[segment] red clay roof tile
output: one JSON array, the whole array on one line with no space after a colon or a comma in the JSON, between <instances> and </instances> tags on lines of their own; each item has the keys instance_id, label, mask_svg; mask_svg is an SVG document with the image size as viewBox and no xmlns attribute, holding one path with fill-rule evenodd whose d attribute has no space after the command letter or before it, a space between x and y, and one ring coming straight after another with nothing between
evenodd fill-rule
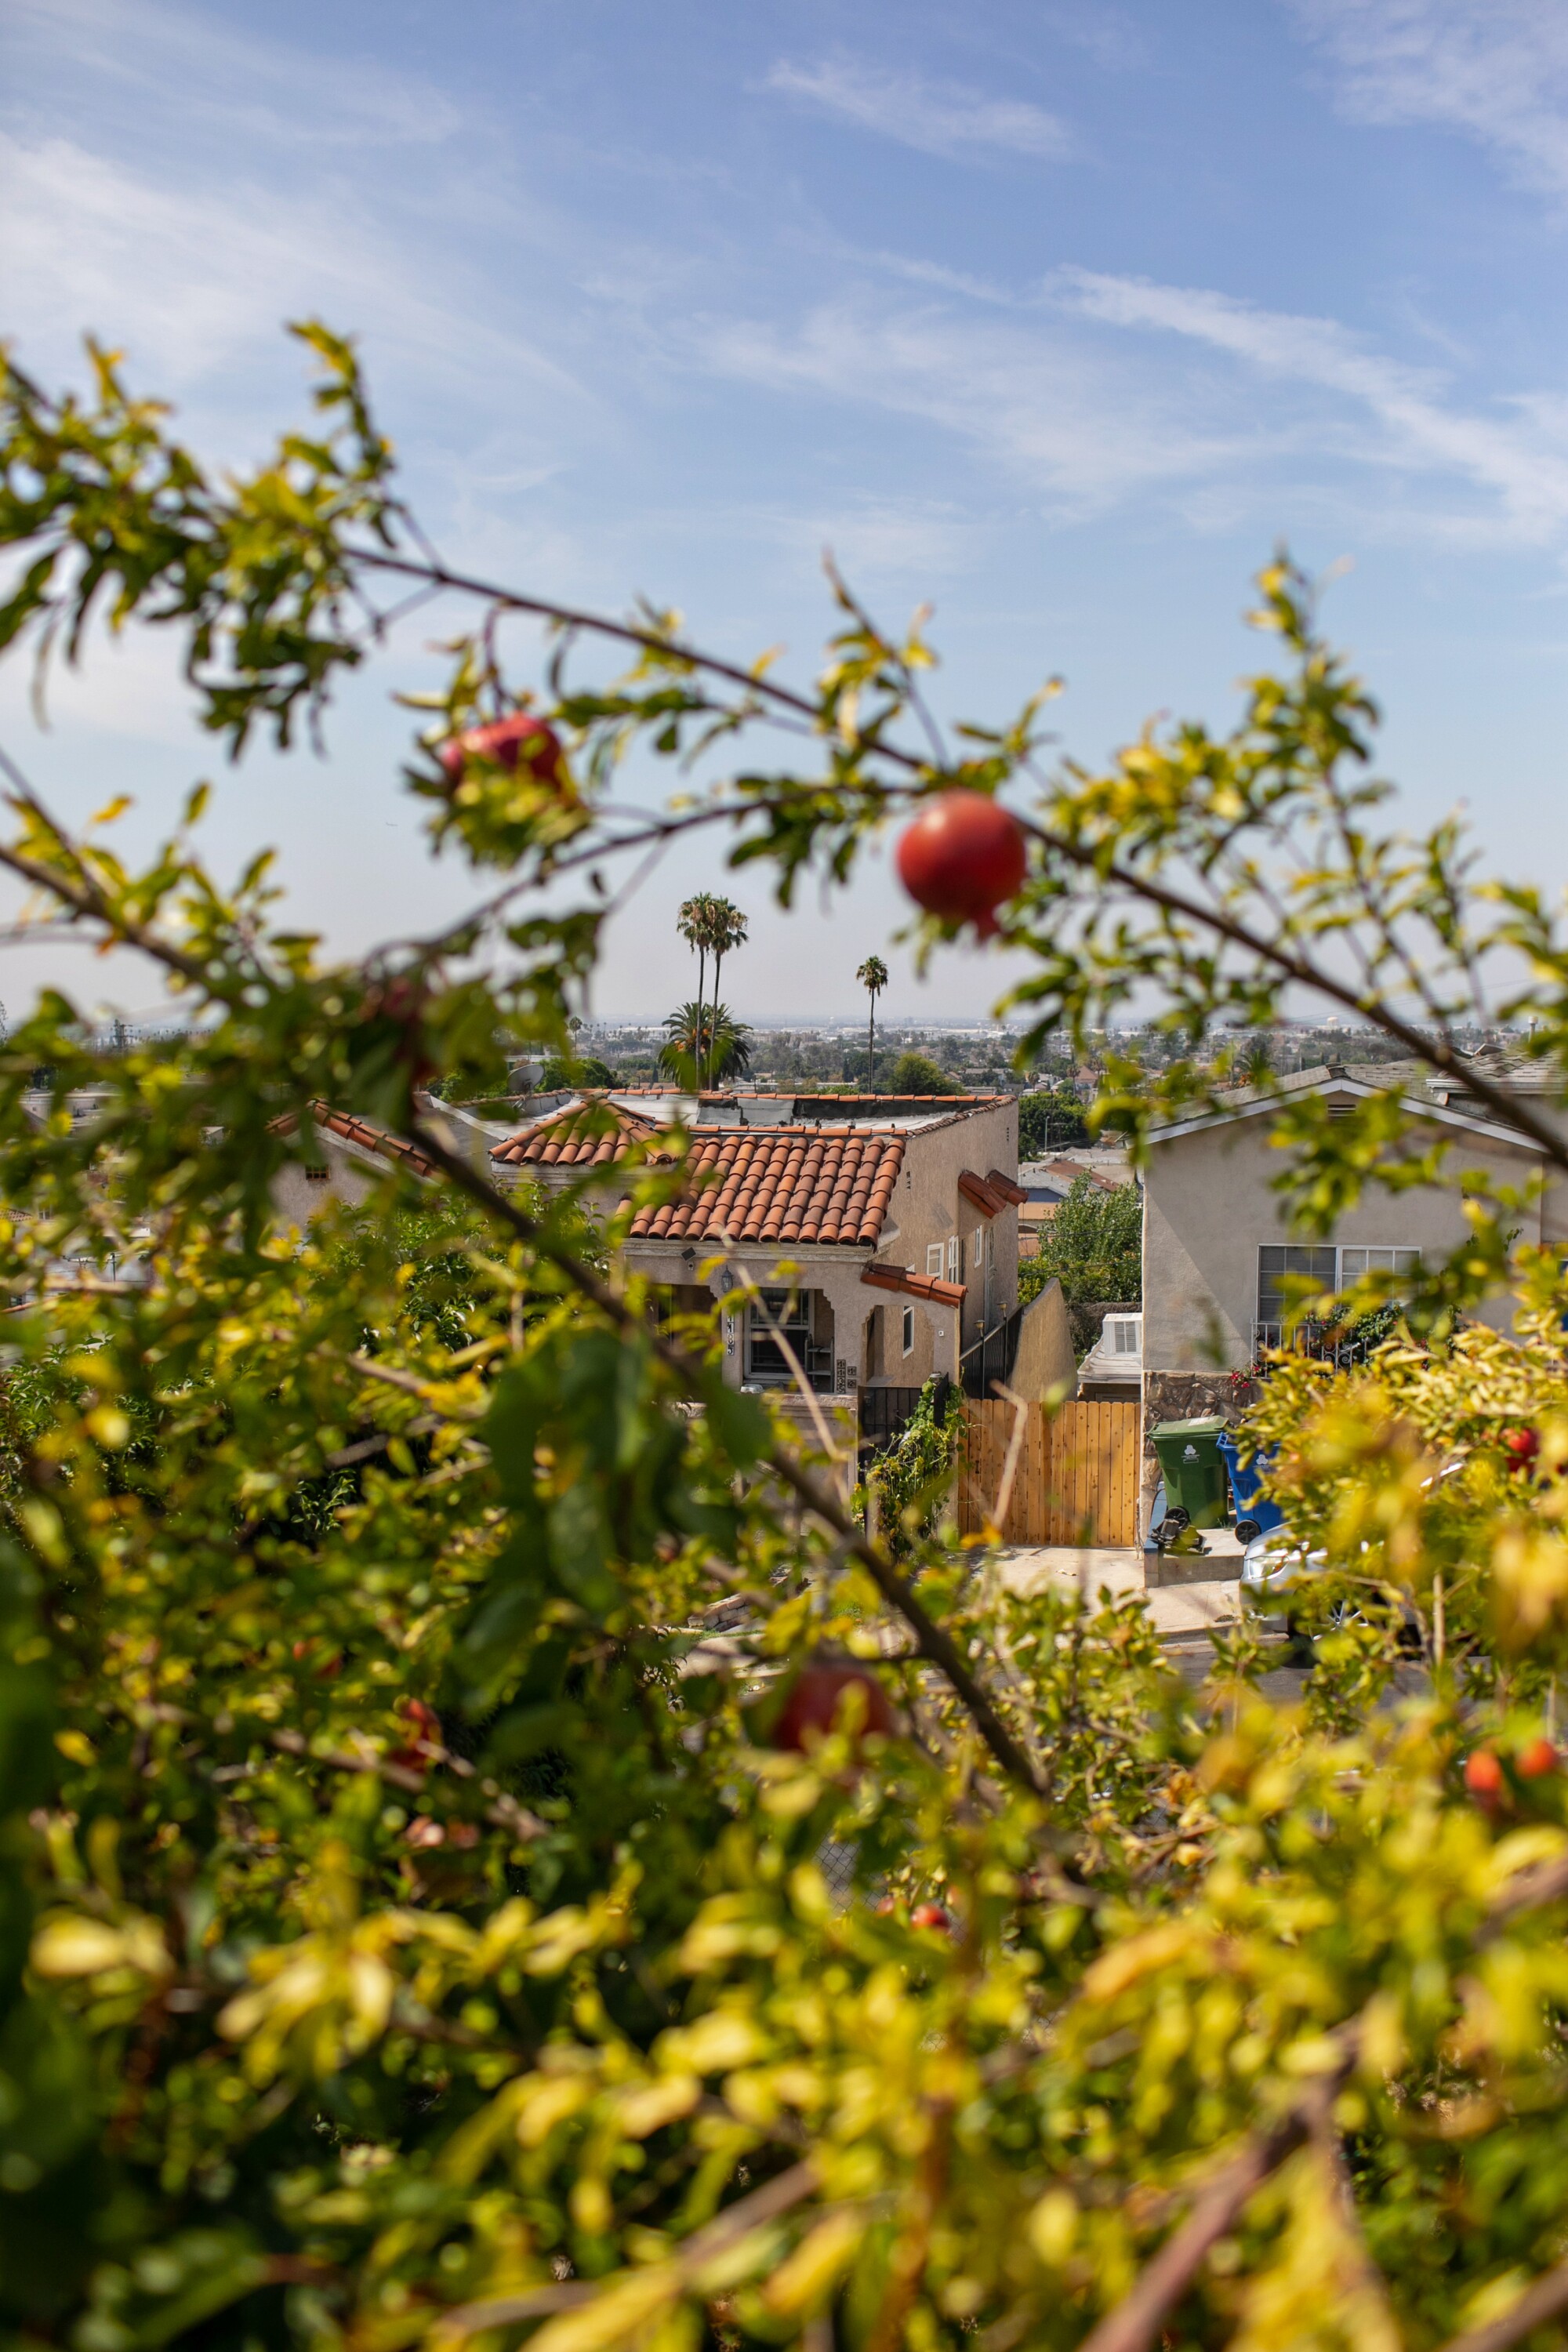
<instances>
[{"instance_id":1,"label":"red clay roof tile","mask_svg":"<svg viewBox=\"0 0 1568 2352\"><path fill-rule=\"evenodd\" d=\"M315 1127L375 1155L397 1160L423 1178L434 1178L439 1171L429 1160L406 1139L358 1116L338 1111L320 1100L310 1103L311 1117ZM299 1123L294 1114L285 1114L272 1123L275 1132L295 1132Z\"/></svg>"},{"instance_id":2,"label":"red clay roof tile","mask_svg":"<svg viewBox=\"0 0 1568 2352\"><path fill-rule=\"evenodd\" d=\"M726 1130L696 1136L685 1164L687 1185L680 1200L639 1210L629 1227L632 1239L692 1238L735 1243L813 1243L861 1248L877 1246L905 1151L903 1135L850 1130Z\"/></svg>"},{"instance_id":3,"label":"red clay roof tile","mask_svg":"<svg viewBox=\"0 0 1568 2352\"><path fill-rule=\"evenodd\" d=\"M959 1192L982 1210L986 1216L999 1214L1006 1203L1003 1197L985 1180L971 1170L961 1171L957 1181Z\"/></svg>"},{"instance_id":4,"label":"red clay roof tile","mask_svg":"<svg viewBox=\"0 0 1568 2352\"><path fill-rule=\"evenodd\" d=\"M653 1121L612 1104L595 1100L576 1102L493 1148L489 1156L494 1161L513 1166L585 1168L613 1163L633 1146L646 1144L658 1131Z\"/></svg>"},{"instance_id":5,"label":"red clay roof tile","mask_svg":"<svg viewBox=\"0 0 1568 2352\"><path fill-rule=\"evenodd\" d=\"M993 1191L1000 1194L1004 1201L1016 1206L1023 1206L1029 1198L1028 1194L1015 1180L993 1167L987 1171L986 1181Z\"/></svg>"},{"instance_id":6,"label":"red clay roof tile","mask_svg":"<svg viewBox=\"0 0 1568 2352\"><path fill-rule=\"evenodd\" d=\"M737 1243L823 1244L864 1248L878 1245L906 1148L902 1132L847 1127L698 1129L684 1164L686 1185L679 1200L638 1210L629 1231L632 1239L690 1238ZM652 1121L609 1103L614 1129L583 1119L583 1107L576 1104L493 1150L493 1160L520 1167L589 1169L611 1164L658 1133Z\"/></svg>"},{"instance_id":7,"label":"red clay roof tile","mask_svg":"<svg viewBox=\"0 0 1568 2352\"><path fill-rule=\"evenodd\" d=\"M966 1294L966 1286L949 1282L942 1278L917 1274L912 1269L882 1265L874 1265L862 1271L861 1279L863 1284L903 1293L929 1302L961 1307Z\"/></svg>"}]
</instances>

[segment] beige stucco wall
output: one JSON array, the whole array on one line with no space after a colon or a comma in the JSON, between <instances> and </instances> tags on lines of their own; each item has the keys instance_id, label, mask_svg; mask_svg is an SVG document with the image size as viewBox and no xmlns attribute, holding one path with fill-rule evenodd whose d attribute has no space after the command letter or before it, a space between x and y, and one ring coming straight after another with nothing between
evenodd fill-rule
<instances>
[{"instance_id":1,"label":"beige stucco wall","mask_svg":"<svg viewBox=\"0 0 1568 2352\"><path fill-rule=\"evenodd\" d=\"M1282 1167L1281 1151L1268 1143L1271 1121L1266 1113L1152 1144L1146 1178L1142 1254L1144 1366L1149 1370L1237 1370L1252 1362L1259 1245L1300 1239L1289 1231L1280 1197L1269 1188ZM1358 1206L1343 1217L1330 1239L1341 1244L1415 1246L1438 1256L1457 1247L1467 1233L1459 1192L1429 1185L1397 1193L1370 1184ZM1535 1171L1538 1157L1529 1146L1489 1141L1468 1131L1454 1130L1449 1164L1456 1176L1473 1168L1501 1182L1521 1184ZM1521 1239L1541 1238L1540 1211L1520 1214ZM1493 1319L1506 1327L1508 1302L1500 1299ZM1431 1139L1424 1121L1412 1131L1418 1143Z\"/></svg>"},{"instance_id":2,"label":"beige stucco wall","mask_svg":"<svg viewBox=\"0 0 1568 2352\"><path fill-rule=\"evenodd\" d=\"M325 1180L310 1178L302 1163L289 1160L277 1171L268 1189L278 1225L303 1232L312 1219L335 1202L359 1206L372 1190L379 1173L363 1152L353 1152L327 1129L317 1129L318 1157L314 1164L328 1169Z\"/></svg>"},{"instance_id":3,"label":"beige stucco wall","mask_svg":"<svg viewBox=\"0 0 1568 2352\"><path fill-rule=\"evenodd\" d=\"M994 1328L1017 1303L1018 1213L1011 1204L992 1220L958 1192L958 1177L966 1170L984 1178L991 1167L1016 1180L1017 1166L1017 1114L1015 1101L1003 1098L993 1108L967 1112L907 1136L904 1160L878 1256L925 1274L927 1247L941 1243L945 1253L948 1240L956 1233L963 1244L963 1348L981 1337L984 1309L984 1255L988 1243L991 1265L990 1328Z\"/></svg>"},{"instance_id":4,"label":"beige stucco wall","mask_svg":"<svg viewBox=\"0 0 1568 2352\"><path fill-rule=\"evenodd\" d=\"M1048 1390L1064 1385L1068 1398L1076 1394L1078 1382L1070 1319L1059 1281L1053 1277L1025 1311L1020 1326L1018 1347L1010 1384L1016 1395L1037 1402Z\"/></svg>"}]
</instances>

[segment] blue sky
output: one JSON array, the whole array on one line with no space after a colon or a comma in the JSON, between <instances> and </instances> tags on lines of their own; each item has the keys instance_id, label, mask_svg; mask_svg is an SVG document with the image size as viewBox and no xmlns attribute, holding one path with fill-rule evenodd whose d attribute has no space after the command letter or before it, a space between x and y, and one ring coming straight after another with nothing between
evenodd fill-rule
<instances>
[{"instance_id":1,"label":"blue sky","mask_svg":"<svg viewBox=\"0 0 1568 2352\"><path fill-rule=\"evenodd\" d=\"M300 365L278 323L311 310L357 334L419 510L448 556L518 584L620 610L638 592L679 607L707 643L748 655L782 639L806 672L830 619L817 566L826 543L883 614L934 601L944 710L990 719L1059 670L1063 743L1093 761L1160 709L1226 719L1257 646L1239 627L1250 575L1281 537L1315 570L1348 561L1326 607L1386 707L1385 763L1423 820L1465 798L1498 865L1555 883L1568 868L1568 12L1558 0L989 0L983 7L497 0L166 6L145 0L8 0L0 43L0 316L24 365L52 380L76 373L84 327L127 349L137 385L171 394L199 446L241 459L302 409ZM254 755L221 783L211 842L223 864L271 839L299 911L353 952L463 903L451 866L431 867L393 783L405 730L386 693L430 668L428 616L341 704L326 764ZM192 733L168 646L107 655L36 733L18 684L0 691L0 737L62 807L81 814L123 786L152 832L214 756ZM778 919L747 877L754 942L724 975L741 1013L830 1014L855 1007L854 965L902 919L883 866L832 907ZM657 873L617 925L596 1009L656 1019L694 976L669 930L675 900L715 873L697 863ZM154 992L137 971L34 949L0 968L12 1008L45 973L140 1011ZM995 957L961 953L920 990L898 957L889 1013L984 1009L1005 975Z\"/></svg>"}]
</instances>

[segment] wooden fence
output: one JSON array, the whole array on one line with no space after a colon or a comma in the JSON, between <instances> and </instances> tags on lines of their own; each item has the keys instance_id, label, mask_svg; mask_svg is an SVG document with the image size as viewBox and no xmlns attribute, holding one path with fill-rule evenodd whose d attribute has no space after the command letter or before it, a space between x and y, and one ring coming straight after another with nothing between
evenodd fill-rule
<instances>
[{"instance_id":1,"label":"wooden fence","mask_svg":"<svg viewBox=\"0 0 1568 2352\"><path fill-rule=\"evenodd\" d=\"M1135 1401L1069 1402L1052 1417L1037 1402L1023 1406L1024 1424L1008 1507L999 1533L1009 1545L1089 1545L1121 1549L1137 1544L1141 1454L1140 1404ZM965 1402L965 1447L959 1484L959 1524L962 1533L978 1533L988 1522L1002 1487L1020 1409L1002 1401Z\"/></svg>"}]
</instances>

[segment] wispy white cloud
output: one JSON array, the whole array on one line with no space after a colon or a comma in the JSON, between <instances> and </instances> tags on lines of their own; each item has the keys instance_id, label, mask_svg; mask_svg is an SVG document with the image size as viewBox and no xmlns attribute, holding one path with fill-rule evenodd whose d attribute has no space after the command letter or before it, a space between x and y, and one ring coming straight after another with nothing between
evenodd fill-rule
<instances>
[{"instance_id":1,"label":"wispy white cloud","mask_svg":"<svg viewBox=\"0 0 1568 2352\"><path fill-rule=\"evenodd\" d=\"M766 77L766 87L831 115L924 152L951 157L970 150L1001 150L1058 159L1072 151L1071 133L1054 115L1026 100L991 98L964 85L927 80L908 70L884 68L839 54L815 64L776 61Z\"/></svg>"},{"instance_id":2,"label":"wispy white cloud","mask_svg":"<svg viewBox=\"0 0 1568 2352\"><path fill-rule=\"evenodd\" d=\"M1244 514L1334 513L1363 532L1500 545L1568 545L1568 400L1524 392L1479 404L1457 399L1446 373L1392 356L1331 319L1268 310L1214 291L1066 268L1025 296L931 272L931 281L959 299L911 304L873 286L814 308L796 322L708 319L690 332L689 349L698 365L721 375L918 418L961 442L1061 513L1079 517L1152 496L1167 501L1197 530L1235 526ZM886 274L907 278L926 273L890 256ZM1151 343L1185 345L1185 360Z\"/></svg>"},{"instance_id":3,"label":"wispy white cloud","mask_svg":"<svg viewBox=\"0 0 1568 2352\"><path fill-rule=\"evenodd\" d=\"M1088 338L1044 324L986 320L941 306L900 307L864 289L852 299L818 305L796 325L730 319L701 321L689 336L691 357L712 373L774 388L793 388L921 419L963 441L1057 507L1088 512L1146 486L1194 478L1242 456L1254 433L1192 420L1152 373L1095 353Z\"/></svg>"},{"instance_id":4,"label":"wispy white cloud","mask_svg":"<svg viewBox=\"0 0 1568 2352\"><path fill-rule=\"evenodd\" d=\"M174 87L186 125L315 150L369 144L426 144L448 139L461 124L459 111L436 85L419 74L392 69L374 54L339 59L300 52L238 31L209 12L163 5L161 0L6 0L6 39L14 60L26 55L67 61L77 82L94 77L146 104L162 106Z\"/></svg>"},{"instance_id":5,"label":"wispy white cloud","mask_svg":"<svg viewBox=\"0 0 1568 2352\"><path fill-rule=\"evenodd\" d=\"M1464 132L1495 152L1521 181L1556 194L1568 194L1568 10L1560 0L1289 0L1294 16L1331 60L1342 106L1352 118L1375 124L1434 124Z\"/></svg>"},{"instance_id":6,"label":"wispy white cloud","mask_svg":"<svg viewBox=\"0 0 1568 2352\"><path fill-rule=\"evenodd\" d=\"M1128 11L1108 5L1108 0L1052 0L1041 11L1041 20L1050 30L1089 56L1093 62L1106 71L1132 71L1147 64L1150 47L1141 27Z\"/></svg>"},{"instance_id":7,"label":"wispy white cloud","mask_svg":"<svg viewBox=\"0 0 1568 2352\"><path fill-rule=\"evenodd\" d=\"M341 195L255 188L237 180L221 191L208 184L196 203L186 192L63 137L31 142L0 133L0 211L7 224L4 289L7 318L21 335L23 364L40 341L54 364L63 345L89 326L112 342L133 332L138 376L186 386L277 339L281 320L314 310L374 336L425 378L468 388L481 370L576 391L566 369L487 319L478 299L465 305L449 268L444 276L373 215L357 216Z\"/></svg>"},{"instance_id":8,"label":"wispy white cloud","mask_svg":"<svg viewBox=\"0 0 1568 2352\"><path fill-rule=\"evenodd\" d=\"M1332 320L1268 311L1210 290L1173 287L1069 268L1054 280L1058 298L1081 316L1116 328L1170 333L1222 352L1278 383L1309 386L1341 396L1372 430L1340 444L1342 453L1368 463L1468 484L1495 500L1495 520L1508 536L1525 541L1553 541L1568 524L1568 407L1552 396L1516 395L1489 414L1447 404L1442 378L1380 354Z\"/></svg>"}]
</instances>

